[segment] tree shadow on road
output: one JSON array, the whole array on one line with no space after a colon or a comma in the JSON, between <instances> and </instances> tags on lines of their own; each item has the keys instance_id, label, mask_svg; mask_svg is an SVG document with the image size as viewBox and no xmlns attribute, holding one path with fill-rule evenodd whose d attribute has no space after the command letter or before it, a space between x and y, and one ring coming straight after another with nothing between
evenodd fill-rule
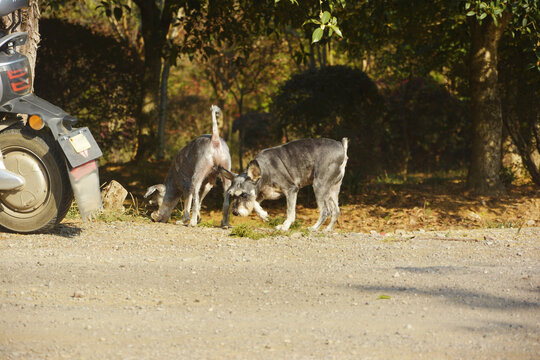
<instances>
[{"instance_id":1,"label":"tree shadow on road","mask_svg":"<svg viewBox=\"0 0 540 360\"><path fill-rule=\"evenodd\" d=\"M448 301L458 305L473 308L482 308L500 310L523 309L540 309L540 302L528 300L516 297L507 297L484 292L452 287L443 287L439 286L422 288L416 287L385 285L354 285L353 283L352 288L364 293L373 293L377 296L381 294L387 294L393 297L398 297L402 294L422 296L436 298L442 301ZM538 289L531 291L538 295Z\"/></svg>"}]
</instances>

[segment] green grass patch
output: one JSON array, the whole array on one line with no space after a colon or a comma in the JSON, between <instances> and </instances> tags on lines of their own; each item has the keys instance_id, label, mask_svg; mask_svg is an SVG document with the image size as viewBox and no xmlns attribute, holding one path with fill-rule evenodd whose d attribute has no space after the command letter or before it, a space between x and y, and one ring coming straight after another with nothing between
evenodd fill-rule
<instances>
[{"instance_id":1,"label":"green grass patch","mask_svg":"<svg viewBox=\"0 0 540 360\"><path fill-rule=\"evenodd\" d=\"M282 216L279 216L274 218L270 218L268 222L266 223L266 227L273 228L274 228L279 225L283 224L286 218ZM295 220L291 225L289 229L289 231L294 230L298 230L304 226L304 224L302 220Z\"/></svg>"},{"instance_id":2,"label":"green grass patch","mask_svg":"<svg viewBox=\"0 0 540 360\"><path fill-rule=\"evenodd\" d=\"M258 240L266 237L285 236L289 236L294 233L297 232L301 233L303 236L307 236L310 234L309 229L305 228L301 228L301 221L293 223L288 231L281 231L273 228L283 222L283 220L279 218L275 219L271 219L264 228L258 228L254 226L247 224L242 224L233 227L231 231L230 236L235 237L244 237L249 238L254 240Z\"/></svg>"},{"instance_id":3,"label":"green grass patch","mask_svg":"<svg viewBox=\"0 0 540 360\"><path fill-rule=\"evenodd\" d=\"M252 227L246 224L242 224L232 228L230 235L230 236L235 237L242 237L249 238L254 240L258 240L263 238L267 236L268 234L256 230Z\"/></svg>"},{"instance_id":4,"label":"green grass patch","mask_svg":"<svg viewBox=\"0 0 540 360\"><path fill-rule=\"evenodd\" d=\"M213 218L212 220L206 221L201 221L198 225L199 227L203 227L212 228L219 226L214 222Z\"/></svg>"},{"instance_id":5,"label":"green grass patch","mask_svg":"<svg viewBox=\"0 0 540 360\"><path fill-rule=\"evenodd\" d=\"M498 229L507 228L520 228L524 225L523 224L519 222L507 221L487 221L485 226L488 228Z\"/></svg>"}]
</instances>

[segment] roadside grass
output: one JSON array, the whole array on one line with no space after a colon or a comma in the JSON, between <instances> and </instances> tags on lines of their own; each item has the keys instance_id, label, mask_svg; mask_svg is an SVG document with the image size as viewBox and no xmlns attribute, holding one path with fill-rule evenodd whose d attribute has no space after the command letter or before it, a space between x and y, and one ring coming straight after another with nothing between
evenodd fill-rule
<instances>
[{"instance_id":1,"label":"roadside grass","mask_svg":"<svg viewBox=\"0 0 540 360\"><path fill-rule=\"evenodd\" d=\"M289 236L296 232L298 232L305 236L309 235L309 230L303 226L303 221L297 220L293 223L287 231L276 230L275 227L283 223L285 218L281 216L271 218L262 227L244 223L233 227L229 236L236 237L243 237L257 240L268 237L285 236Z\"/></svg>"},{"instance_id":2,"label":"roadside grass","mask_svg":"<svg viewBox=\"0 0 540 360\"><path fill-rule=\"evenodd\" d=\"M290 227L289 231L284 231L276 230L275 227L283 223L286 218L282 216L272 217L268 222L260 224L263 226L246 223L242 223L233 227L229 235L233 237L243 237L258 240L266 237L285 236L289 236L295 232L299 232L305 236L309 235L309 230L303 227L305 223L301 220L296 220ZM131 202L123 211L117 210L104 210L100 212L94 217L94 221L109 223L119 221L142 222L151 222L149 215L149 211L145 206L141 206L136 199L132 196ZM80 212L76 201L73 202L66 216L66 220L76 220L81 218ZM220 226L220 222L212 218L211 219L199 222L198 227L211 228L215 228ZM182 210L176 208L171 215L169 222L175 223L182 219Z\"/></svg>"},{"instance_id":3,"label":"roadside grass","mask_svg":"<svg viewBox=\"0 0 540 360\"><path fill-rule=\"evenodd\" d=\"M99 221L107 223L118 221L136 221L147 222L151 221L151 217L147 216L148 210L139 203L138 199L129 193L131 200L127 206L124 206L124 210L103 210L96 214L94 218L95 221ZM69 220L74 220L81 219L80 211L75 199L72 203L70 208L67 213L65 218Z\"/></svg>"},{"instance_id":4,"label":"roadside grass","mask_svg":"<svg viewBox=\"0 0 540 360\"><path fill-rule=\"evenodd\" d=\"M445 172L396 174L384 174L372 179L346 177L340 196L341 215L334 232L372 232L392 234L397 231L473 229L484 228L517 228L540 225L538 210L540 206L540 193L534 184L517 180L507 188L507 194L499 197L477 196L467 191L465 185L465 172L457 170ZM264 206L270 217L270 222L264 223L254 215L247 218L231 217L231 226L240 228L231 232L231 236L262 237L257 232L269 236L287 236L296 232L308 233L307 227L318 218L318 210L312 189L307 187L299 193L296 215L297 220L286 233L275 231L275 225L283 224L286 204L284 199L265 202ZM98 215L96 221L112 222L116 221L151 222L150 214L154 210L142 197L150 180L126 165L105 167L102 175L105 181L116 180L125 184L129 192L122 211L108 211ZM222 191L219 187L210 192L203 205L199 227L217 228L221 225ZM80 214L75 201L65 217L69 221L80 221ZM168 223L175 223L182 218L183 202L179 202ZM309 236L319 236L317 232ZM358 190L351 192L351 187Z\"/></svg>"}]
</instances>

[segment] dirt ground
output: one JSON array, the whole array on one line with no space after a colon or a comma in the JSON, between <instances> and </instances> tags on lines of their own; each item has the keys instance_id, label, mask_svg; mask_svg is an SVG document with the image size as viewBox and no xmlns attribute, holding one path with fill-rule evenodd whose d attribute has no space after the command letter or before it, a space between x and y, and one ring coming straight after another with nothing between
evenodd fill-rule
<instances>
[{"instance_id":1,"label":"dirt ground","mask_svg":"<svg viewBox=\"0 0 540 360\"><path fill-rule=\"evenodd\" d=\"M305 229L318 218L310 188L300 194L297 215L299 228L287 234L275 234L255 217L231 220L237 229L240 224L268 235L260 239L231 236L235 228L226 230L212 226L221 220L219 191L213 190L205 202L201 225L196 229L174 224L174 218L167 224L151 223L141 194L152 179L120 170L103 174L118 179L129 191L125 217L103 217L95 223L82 224L76 216L68 216L52 233L27 235L0 233L0 359L422 359L538 359L540 352L540 192L531 185L513 186L505 196L494 198L475 197L464 192L459 182L412 185L365 185L356 196L342 196L341 218L334 234L310 233ZM276 201L262 203L274 219L284 216L284 202Z\"/></svg>"},{"instance_id":2,"label":"dirt ground","mask_svg":"<svg viewBox=\"0 0 540 360\"><path fill-rule=\"evenodd\" d=\"M523 225L519 228L461 229L399 231L382 235L379 227L340 232L330 235L303 231L257 239L230 237L231 231L210 227L190 228L172 223L158 224L147 221L120 221L85 224L68 218L53 233L28 235L0 233L0 359L417 359L538 359L540 350L540 228Z\"/></svg>"}]
</instances>

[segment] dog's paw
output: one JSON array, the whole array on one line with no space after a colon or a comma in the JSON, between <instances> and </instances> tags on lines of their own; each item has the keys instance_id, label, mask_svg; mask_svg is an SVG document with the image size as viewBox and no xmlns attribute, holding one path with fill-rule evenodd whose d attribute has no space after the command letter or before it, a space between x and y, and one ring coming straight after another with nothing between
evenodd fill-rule
<instances>
[{"instance_id":1,"label":"dog's paw","mask_svg":"<svg viewBox=\"0 0 540 360\"><path fill-rule=\"evenodd\" d=\"M228 223L223 223L222 221L221 226L221 228L224 229L229 229L233 227Z\"/></svg>"},{"instance_id":2,"label":"dog's paw","mask_svg":"<svg viewBox=\"0 0 540 360\"><path fill-rule=\"evenodd\" d=\"M285 224L280 224L275 227L276 230L281 231L288 231L290 226Z\"/></svg>"}]
</instances>

